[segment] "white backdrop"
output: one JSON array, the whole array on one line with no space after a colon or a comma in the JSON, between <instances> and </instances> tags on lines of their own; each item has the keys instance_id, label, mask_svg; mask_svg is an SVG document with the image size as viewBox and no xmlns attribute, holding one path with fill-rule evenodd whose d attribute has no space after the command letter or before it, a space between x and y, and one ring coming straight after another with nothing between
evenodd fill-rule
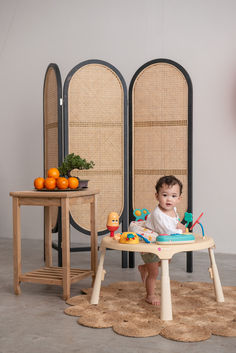
<instances>
[{"instance_id":1,"label":"white backdrop","mask_svg":"<svg viewBox=\"0 0 236 353\"><path fill-rule=\"evenodd\" d=\"M192 79L193 87L193 142L193 193L194 215L205 213L202 221L206 232L215 238L218 252L236 253L235 207L236 193L234 177L236 173L236 37L236 1L232 0L58 0L0 0L0 76L1 154L0 190L1 194L0 237L12 237L12 219L10 191L31 189L34 178L43 174L43 98L42 94L44 75L49 62L58 63L64 81L67 74L76 64L89 59L101 59L113 64L123 75L128 86L135 71L147 61L158 58L166 58L176 61L186 69ZM22 237L41 239L43 226L42 208L25 207L22 213Z\"/></svg>"}]
</instances>

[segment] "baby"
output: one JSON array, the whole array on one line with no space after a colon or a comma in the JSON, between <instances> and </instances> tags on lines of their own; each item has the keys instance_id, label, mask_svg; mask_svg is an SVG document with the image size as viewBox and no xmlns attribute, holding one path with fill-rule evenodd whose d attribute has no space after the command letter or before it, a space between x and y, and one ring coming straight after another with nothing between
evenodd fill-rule
<instances>
[{"instance_id":1,"label":"baby","mask_svg":"<svg viewBox=\"0 0 236 353\"><path fill-rule=\"evenodd\" d=\"M158 204L151 214L149 214L146 223L146 227L161 235L162 234L172 234L177 233L182 234L185 230L185 226L179 222L179 218L177 213L176 206L180 201L183 187L181 182L174 176L164 176L157 181L156 186L156 192L155 194ZM155 294L155 285L159 270L160 261L157 255L150 253L142 253L141 255L144 262L143 265L138 266L141 276L146 288L146 301L153 305L159 305L159 301Z\"/></svg>"}]
</instances>

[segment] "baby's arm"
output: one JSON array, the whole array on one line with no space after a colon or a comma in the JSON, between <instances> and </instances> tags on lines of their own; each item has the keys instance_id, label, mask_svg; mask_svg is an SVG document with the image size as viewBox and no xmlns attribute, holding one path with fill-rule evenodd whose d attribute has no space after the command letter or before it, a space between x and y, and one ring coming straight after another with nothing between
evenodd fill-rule
<instances>
[{"instance_id":1,"label":"baby's arm","mask_svg":"<svg viewBox=\"0 0 236 353\"><path fill-rule=\"evenodd\" d=\"M178 229L182 230L183 234L186 230L186 227L181 223L179 221L176 227L176 229Z\"/></svg>"}]
</instances>

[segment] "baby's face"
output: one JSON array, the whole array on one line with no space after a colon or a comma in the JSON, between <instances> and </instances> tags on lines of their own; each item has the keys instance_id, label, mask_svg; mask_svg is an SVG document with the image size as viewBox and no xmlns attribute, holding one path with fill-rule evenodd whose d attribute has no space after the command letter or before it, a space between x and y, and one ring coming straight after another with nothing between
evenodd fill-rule
<instances>
[{"instance_id":1,"label":"baby's face","mask_svg":"<svg viewBox=\"0 0 236 353\"><path fill-rule=\"evenodd\" d=\"M159 202L160 207L164 210L169 211L173 210L174 207L176 207L180 200L180 189L178 184L176 184L172 186L169 187L168 185L164 184L163 184L159 191L156 195L157 199Z\"/></svg>"}]
</instances>

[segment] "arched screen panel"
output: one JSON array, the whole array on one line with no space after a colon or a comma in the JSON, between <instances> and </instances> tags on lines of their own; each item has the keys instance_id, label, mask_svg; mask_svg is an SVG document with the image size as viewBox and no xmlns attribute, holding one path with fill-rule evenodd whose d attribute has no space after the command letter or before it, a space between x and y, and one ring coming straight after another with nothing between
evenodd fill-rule
<instances>
[{"instance_id":1,"label":"arched screen panel","mask_svg":"<svg viewBox=\"0 0 236 353\"><path fill-rule=\"evenodd\" d=\"M192 86L190 78L186 71L178 64L172 61L165 59L158 59L147 63L140 68L134 75L130 85L129 97L130 101L129 112L130 143L129 147L130 155L130 177L129 181L130 189L130 220L133 220L133 210L137 208L146 208L151 211L156 205L155 190L155 186L157 179L164 175L174 175L182 181L183 185L183 194L181 203L178 208L179 214L182 219L187 209L190 213L192 209Z\"/></svg>"},{"instance_id":2,"label":"arched screen panel","mask_svg":"<svg viewBox=\"0 0 236 353\"><path fill-rule=\"evenodd\" d=\"M99 235L107 233L106 226L107 216L109 212L113 211L117 212L120 217L120 221L124 222L127 214L127 159L126 155L127 147L127 130L126 103L127 99L126 86L123 77L115 67L103 61L97 60L89 60L78 65L69 73L66 79L64 89L64 107L65 155L72 153L79 155L89 161L94 161L95 165L93 169L78 171L77 175L81 179L89 179L89 187L99 189L97 212L97 222ZM89 235L90 224L89 221L89 209L76 205L72 205L70 209L71 213L71 223L77 229Z\"/></svg>"},{"instance_id":3,"label":"arched screen panel","mask_svg":"<svg viewBox=\"0 0 236 353\"><path fill-rule=\"evenodd\" d=\"M48 169L52 167L57 167L61 164L62 160L62 107L60 103L60 99L62 98L62 92L61 77L59 69L57 65L51 62L48 67L45 74L43 93L43 126L44 148L44 175L46 178ZM52 215L52 228L55 229L57 225L58 208L53 206Z\"/></svg>"}]
</instances>

